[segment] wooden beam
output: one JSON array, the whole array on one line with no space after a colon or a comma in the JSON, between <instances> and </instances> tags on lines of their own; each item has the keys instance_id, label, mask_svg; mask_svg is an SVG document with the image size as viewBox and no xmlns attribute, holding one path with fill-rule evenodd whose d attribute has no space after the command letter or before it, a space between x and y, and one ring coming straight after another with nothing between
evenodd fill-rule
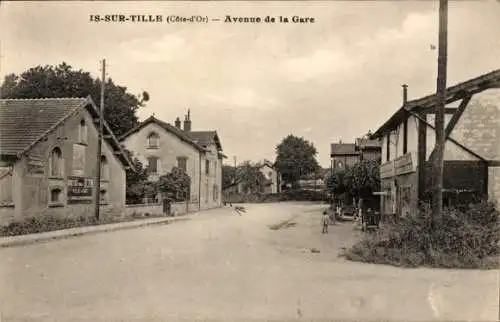
<instances>
[{"instance_id":1,"label":"wooden beam","mask_svg":"<svg viewBox=\"0 0 500 322\"><path fill-rule=\"evenodd\" d=\"M491 160L487 161L487 166L490 167L500 167L500 160Z\"/></svg>"},{"instance_id":2,"label":"wooden beam","mask_svg":"<svg viewBox=\"0 0 500 322\"><path fill-rule=\"evenodd\" d=\"M460 104L456 112L452 117L448 123L445 129L444 137L445 143L449 138L451 133L455 127L461 117L472 97L472 95L468 95L470 96L465 97ZM435 148L431 153L429 159L430 163L434 160L436 151L435 152Z\"/></svg>"},{"instance_id":3,"label":"wooden beam","mask_svg":"<svg viewBox=\"0 0 500 322\"><path fill-rule=\"evenodd\" d=\"M455 114L455 113L458 109L459 108L450 107L449 108L445 108L445 114ZM435 108L431 107L430 108L426 108L422 110L425 114L434 114L435 112Z\"/></svg>"},{"instance_id":4,"label":"wooden beam","mask_svg":"<svg viewBox=\"0 0 500 322\"><path fill-rule=\"evenodd\" d=\"M460 104L457 111L456 111L447 125L445 131L445 140L448 138L463 114L473 95L469 95L464 98Z\"/></svg>"}]
</instances>

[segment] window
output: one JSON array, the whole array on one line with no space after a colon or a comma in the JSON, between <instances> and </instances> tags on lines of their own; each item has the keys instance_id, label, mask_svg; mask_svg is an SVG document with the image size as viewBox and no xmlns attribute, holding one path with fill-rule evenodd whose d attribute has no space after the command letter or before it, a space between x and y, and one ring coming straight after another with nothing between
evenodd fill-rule
<instances>
[{"instance_id":1,"label":"window","mask_svg":"<svg viewBox=\"0 0 500 322\"><path fill-rule=\"evenodd\" d=\"M149 134L147 138L147 147L150 149L158 149L159 147L159 137L157 133L153 132Z\"/></svg>"},{"instance_id":2,"label":"window","mask_svg":"<svg viewBox=\"0 0 500 322\"><path fill-rule=\"evenodd\" d=\"M149 157L148 160L148 171L153 174L158 173L158 158L156 157Z\"/></svg>"},{"instance_id":3,"label":"window","mask_svg":"<svg viewBox=\"0 0 500 322\"><path fill-rule=\"evenodd\" d=\"M100 203L103 204L107 204L107 192L104 188L103 190L100 190Z\"/></svg>"},{"instance_id":4,"label":"window","mask_svg":"<svg viewBox=\"0 0 500 322\"><path fill-rule=\"evenodd\" d=\"M177 160L177 167L181 169L185 172L187 173L187 158L185 157L178 157Z\"/></svg>"},{"instance_id":5,"label":"window","mask_svg":"<svg viewBox=\"0 0 500 322\"><path fill-rule=\"evenodd\" d=\"M83 143L86 144L87 142L87 127L84 119L83 118L80 122L79 129L79 143Z\"/></svg>"},{"instance_id":6,"label":"window","mask_svg":"<svg viewBox=\"0 0 500 322\"><path fill-rule=\"evenodd\" d=\"M13 203L13 196L12 191L13 193L12 178L12 170L10 170L5 174L0 174L0 205L9 204Z\"/></svg>"},{"instance_id":7,"label":"window","mask_svg":"<svg viewBox=\"0 0 500 322\"><path fill-rule=\"evenodd\" d=\"M272 171L269 171L268 174L268 176L271 180L272 177L272 173L273 175Z\"/></svg>"},{"instance_id":8,"label":"window","mask_svg":"<svg viewBox=\"0 0 500 322\"><path fill-rule=\"evenodd\" d=\"M53 203L58 203L62 201L62 190L59 188L55 188L51 190L50 195L50 202Z\"/></svg>"},{"instance_id":9,"label":"window","mask_svg":"<svg viewBox=\"0 0 500 322\"><path fill-rule=\"evenodd\" d=\"M62 177L62 160L62 154L61 150L57 147L52 150L50 158L50 175L53 177Z\"/></svg>"},{"instance_id":10,"label":"window","mask_svg":"<svg viewBox=\"0 0 500 322\"><path fill-rule=\"evenodd\" d=\"M208 175L209 174L210 162L209 160L205 160L205 173Z\"/></svg>"},{"instance_id":11,"label":"window","mask_svg":"<svg viewBox=\"0 0 500 322\"><path fill-rule=\"evenodd\" d=\"M216 201L217 201L217 191L218 193L217 189L217 185L213 185L213 200Z\"/></svg>"},{"instance_id":12,"label":"window","mask_svg":"<svg viewBox=\"0 0 500 322\"><path fill-rule=\"evenodd\" d=\"M403 124L403 154L405 154L407 153L408 137L408 119L405 119L405 120Z\"/></svg>"},{"instance_id":13,"label":"window","mask_svg":"<svg viewBox=\"0 0 500 322\"><path fill-rule=\"evenodd\" d=\"M390 159L390 137L391 137L390 133L388 133L386 139L386 160L389 161Z\"/></svg>"},{"instance_id":14,"label":"window","mask_svg":"<svg viewBox=\"0 0 500 322\"><path fill-rule=\"evenodd\" d=\"M205 183L205 203L208 203L209 198L209 194L208 179Z\"/></svg>"},{"instance_id":15,"label":"window","mask_svg":"<svg viewBox=\"0 0 500 322\"><path fill-rule=\"evenodd\" d=\"M101 156L101 180L108 180L110 179L109 172L109 166L106 158L103 154L103 156Z\"/></svg>"}]
</instances>

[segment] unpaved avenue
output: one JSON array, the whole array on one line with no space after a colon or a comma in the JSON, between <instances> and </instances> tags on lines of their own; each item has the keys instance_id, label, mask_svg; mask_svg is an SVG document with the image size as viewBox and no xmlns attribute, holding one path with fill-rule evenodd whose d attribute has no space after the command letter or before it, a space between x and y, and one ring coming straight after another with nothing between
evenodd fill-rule
<instances>
[{"instance_id":1,"label":"unpaved avenue","mask_svg":"<svg viewBox=\"0 0 500 322\"><path fill-rule=\"evenodd\" d=\"M455 320L494 321L498 315L498 271L469 271L418 269L406 270L392 267L353 263L337 258L338 249L352 242L356 235L350 223L332 226L328 235L320 234L321 205L283 203L247 206L247 213L240 216L228 208L200 213L190 221L164 226L149 227L81 237L22 247L0 249L0 305L2 322L32 319L38 321L77 321L145 320L208 319L233 321L240 319L306 319L317 318L424 321L437 320ZM281 230L272 230L268 226L289 219L296 224ZM317 248L321 253L311 253L309 248Z\"/></svg>"}]
</instances>

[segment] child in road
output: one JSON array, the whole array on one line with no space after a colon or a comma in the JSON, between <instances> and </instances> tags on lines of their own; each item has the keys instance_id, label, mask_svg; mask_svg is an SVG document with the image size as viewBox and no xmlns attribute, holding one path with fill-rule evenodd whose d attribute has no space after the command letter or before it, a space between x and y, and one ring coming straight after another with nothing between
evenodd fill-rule
<instances>
[{"instance_id":1,"label":"child in road","mask_svg":"<svg viewBox=\"0 0 500 322\"><path fill-rule=\"evenodd\" d=\"M329 217L327 212L326 209L323 213L322 220L322 233L328 233Z\"/></svg>"}]
</instances>

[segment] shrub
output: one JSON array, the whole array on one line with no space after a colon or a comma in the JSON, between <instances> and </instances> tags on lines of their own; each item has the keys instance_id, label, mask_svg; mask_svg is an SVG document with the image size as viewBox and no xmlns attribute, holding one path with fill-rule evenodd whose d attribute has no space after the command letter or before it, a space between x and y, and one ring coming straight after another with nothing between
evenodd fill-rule
<instances>
[{"instance_id":1,"label":"shrub","mask_svg":"<svg viewBox=\"0 0 500 322\"><path fill-rule=\"evenodd\" d=\"M378 231L372 234L368 234L343 255L348 259L358 261L411 267L422 266L457 268L490 268L497 267L498 262L489 260L499 254L500 229L498 220L500 214L492 203L483 202L476 204L470 205L465 209L445 209L438 229L431 231L431 213L428 207L421 209L416 213L408 216L395 223L387 223Z\"/></svg>"}]
</instances>

